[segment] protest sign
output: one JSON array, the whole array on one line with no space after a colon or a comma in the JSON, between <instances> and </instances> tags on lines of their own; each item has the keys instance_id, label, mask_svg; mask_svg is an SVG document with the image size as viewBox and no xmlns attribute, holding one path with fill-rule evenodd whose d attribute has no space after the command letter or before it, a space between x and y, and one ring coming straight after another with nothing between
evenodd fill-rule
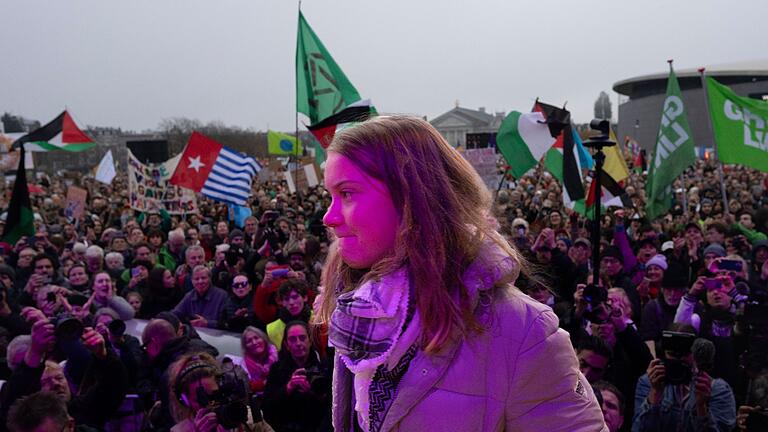
<instances>
[{"instance_id":1,"label":"protest sign","mask_svg":"<svg viewBox=\"0 0 768 432\"><path fill-rule=\"evenodd\" d=\"M68 188L64 213L67 218L73 220L79 220L85 210L88 191L85 189L75 186L69 186Z\"/></svg>"},{"instance_id":2,"label":"protest sign","mask_svg":"<svg viewBox=\"0 0 768 432\"><path fill-rule=\"evenodd\" d=\"M467 161L473 166L489 189L489 190L493 191L498 187L501 177L498 171L497 164L498 157L497 156L494 148L483 148L479 149L471 149L465 150L462 154Z\"/></svg>"},{"instance_id":3,"label":"protest sign","mask_svg":"<svg viewBox=\"0 0 768 432\"><path fill-rule=\"evenodd\" d=\"M194 191L169 184L169 181L182 155L176 156L163 163L157 164L143 164L129 152L128 157L128 167L130 202L131 208L141 211L157 211L163 207L169 214L178 214L197 213L198 209Z\"/></svg>"}]
</instances>

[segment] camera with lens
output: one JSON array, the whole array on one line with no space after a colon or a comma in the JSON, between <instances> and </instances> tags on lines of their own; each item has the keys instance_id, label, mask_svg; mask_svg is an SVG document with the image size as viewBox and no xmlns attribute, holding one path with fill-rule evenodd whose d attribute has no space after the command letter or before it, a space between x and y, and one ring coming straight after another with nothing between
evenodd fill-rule
<instances>
[{"instance_id":1,"label":"camera with lens","mask_svg":"<svg viewBox=\"0 0 768 432\"><path fill-rule=\"evenodd\" d=\"M239 259L244 258L244 253L242 249L237 247L231 247L225 254L225 261L228 266L232 267L236 266Z\"/></svg>"},{"instance_id":2,"label":"camera with lens","mask_svg":"<svg viewBox=\"0 0 768 432\"><path fill-rule=\"evenodd\" d=\"M69 313L64 312L57 315L51 320L54 326L57 339L69 341L79 339L83 333L84 327L81 321ZM54 302L56 296L52 293L48 293L48 296L54 295Z\"/></svg>"},{"instance_id":3,"label":"camera with lens","mask_svg":"<svg viewBox=\"0 0 768 432\"><path fill-rule=\"evenodd\" d=\"M595 324L601 324L605 323L610 315L610 310L607 304L607 289L601 286L594 284L588 284L583 290L582 297L587 306L583 317Z\"/></svg>"},{"instance_id":4,"label":"camera with lens","mask_svg":"<svg viewBox=\"0 0 768 432\"><path fill-rule=\"evenodd\" d=\"M674 357L684 357L691 353L691 348L696 337L692 334L688 333L669 331L663 331L661 344L662 348L665 352L669 351ZM665 358L661 360L665 368L665 380L667 384L673 385L690 383L693 377L693 371L690 365L676 358Z\"/></svg>"},{"instance_id":5,"label":"camera with lens","mask_svg":"<svg viewBox=\"0 0 768 432\"><path fill-rule=\"evenodd\" d=\"M226 429L233 429L248 422L249 406L254 423L261 420L260 402L257 395L251 394L247 375L243 369L234 365L231 360L222 362L222 373L216 377L218 389L214 394L208 394L202 386L198 387L196 396L199 406L210 407L215 414L219 424Z\"/></svg>"},{"instance_id":6,"label":"camera with lens","mask_svg":"<svg viewBox=\"0 0 768 432\"><path fill-rule=\"evenodd\" d=\"M318 366L313 366L305 369L305 376L310 385L310 388L313 393L320 394L324 394L328 393L331 387L331 381L329 376L325 369Z\"/></svg>"}]
</instances>

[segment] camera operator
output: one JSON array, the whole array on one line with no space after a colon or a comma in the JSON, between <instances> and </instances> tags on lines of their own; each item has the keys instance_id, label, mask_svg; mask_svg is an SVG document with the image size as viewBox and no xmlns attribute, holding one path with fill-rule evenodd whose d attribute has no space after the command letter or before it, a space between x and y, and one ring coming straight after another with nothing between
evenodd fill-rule
<instances>
[{"instance_id":1,"label":"camera operator","mask_svg":"<svg viewBox=\"0 0 768 432\"><path fill-rule=\"evenodd\" d=\"M248 392L247 375L244 382L242 376L235 367L231 367L225 372L220 364L210 355L203 353L183 356L169 368L169 384L171 395L171 412L176 423L171 429L172 432L201 432L222 431L231 429L268 432L273 430L262 420L256 399Z\"/></svg>"},{"instance_id":2,"label":"camera operator","mask_svg":"<svg viewBox=\"0 0 768 432\"><path fill-rule=\"evenodd\" d=\"M34 322L32 326L31 343L22 362L5 385L1 411L6 414L10 404L21 397L43 389L53 391L67 404L69 412L78 424L83 424L102 429L104 424L118 409L126 393L127 385L127 375L124 367L113 351L106 346L104 338L92 328L80 326L81 334L73 335L63 331L62 323L53 324L39 311L29 308L23 314ZM85 371L80 380L75 379L79 384L76 393L71 392L63 371L56 363L46 362L46 358L57 345L68 345L67 353L85 350L88 354L84 360L78 355L67 356L67 369L81 369ZM73 330L72 321L68 321L69 330ZM78 365L73 363L86 363Z\"/></svg>"},{"instance_id":3,"label":"camera operator","mask_svg":"<svg viewBox=\"0 0 768 432\"><path fill-rule=\"evenodd\" d=\"M694 330L690 325L672 324L669 330L663 334L662 345L664 358L652 360L645 374L638 380L635 397L635 410L632 432L677 430L692 431L715 431L726 432L731 430L735 424L736 417L734 396L730 387L724 380L717 378L713 379L708 371L714 358L715 350L711 343L703 339L695 340Z\"/></svg>"},{"instance_id":4,"label":"camera operator","mask_svg":"<svg viewBox=\"0 0 768 432\"><path fill-rule=\"evenodd\" d=\"M268 375L263 404L265 419L278 431L315 432L330 414L331 372L329 368L322 364L310 338L308 324L301 321L293 321L286 325L282 346L277 363L273 364Z\"/></svg>"}]
</instances>

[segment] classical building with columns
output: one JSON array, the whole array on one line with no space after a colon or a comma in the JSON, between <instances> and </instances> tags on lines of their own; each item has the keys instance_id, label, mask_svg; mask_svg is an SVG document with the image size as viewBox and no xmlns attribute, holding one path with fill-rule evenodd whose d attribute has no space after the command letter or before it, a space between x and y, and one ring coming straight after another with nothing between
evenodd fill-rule
<instances>
[{"instance_id":1,"label":"classical building with columns","mask_svg":"<svg viewBox=\"0 0 768 432\"><path fill-rule=\"evenodd\" d=\"M453 146L459 148L476 148L495 147L495 139L496 133L505 116L505 112L488 113L484 107L474 110L462 107L457 104L453 109L429 121L445 138Z\"/></svg>"}]
</instances>

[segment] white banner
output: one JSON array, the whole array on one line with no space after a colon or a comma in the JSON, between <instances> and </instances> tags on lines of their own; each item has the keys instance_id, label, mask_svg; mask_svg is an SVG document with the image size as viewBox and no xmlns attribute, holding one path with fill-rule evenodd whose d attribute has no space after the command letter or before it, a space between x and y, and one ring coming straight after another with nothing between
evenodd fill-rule
<instances>
[{"instance_id":1,"label":"white banner","mask_svg":"<svg viewBox=\"0 0 768 432\"><path fill-rule=\"evenodd\" d=\"M163 163L157 164L143 165L129 150L128 155L128 165L130 204L133 209L145 212L158 210L163 207L169 214L178 214L197 213L198 209L194 191L170 184L169 181L182 155L180 154Z\"/></svg>"}]
</instances>

